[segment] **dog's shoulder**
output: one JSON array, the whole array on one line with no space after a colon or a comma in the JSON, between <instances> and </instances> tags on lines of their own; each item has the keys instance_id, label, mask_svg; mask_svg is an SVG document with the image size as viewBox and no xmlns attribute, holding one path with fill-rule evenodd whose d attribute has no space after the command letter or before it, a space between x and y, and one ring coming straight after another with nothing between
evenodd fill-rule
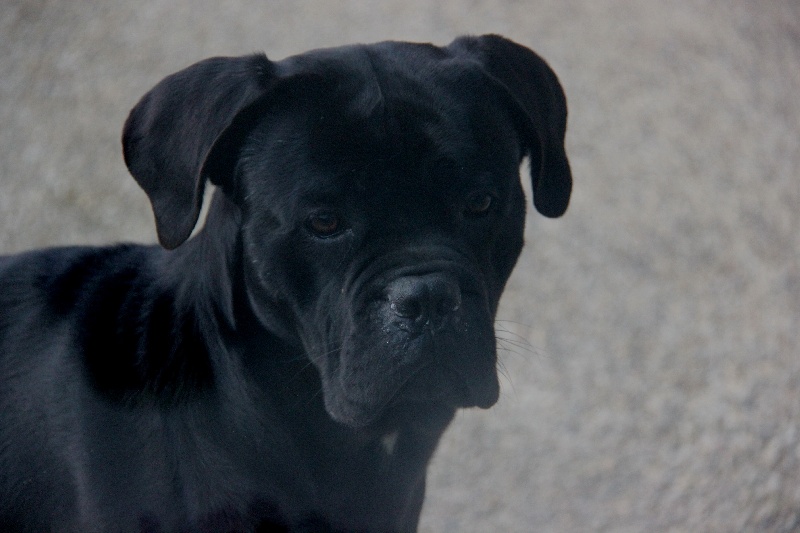
<instances>
[{"instance_id":1,"label":"dog's shoulder","mask_svg":"<svg viewBox=\"0 0 800 533\"><path fill-rule=\"evenodd\" d=\"M98 290L109 291L130 290L132 280L149 276L152 251L151 247L127 244L104 247L77 246L48 248L0 258L0 330L4 325L23 322L27 314L35 314L38 318L47 317L51 322L68 316L80 310L81 300Z\"/></svg>"},{"instance_id":2,"label":"dog's shoulder","mask_svg":"<svg viewBox=\"0 0 800 533\"><path fill-rule=\"evenodd\" d=\"M0 264L0 352L39 359L43 364L65 359L78 366L96 392L121 400L144 390L169 395L173 389L194 389L209 379L210 371L201 327L189 305L180 306L176 296L182 280L175 275L168 275L170 267L166 252L158 246L125 244L107 247L75 247L44 249L6 258Z\"/></svg>"},{"instance_id":3,"label":"dog's shoulder","mask_svg":"<svg viewBox=\"0 0 800 533\"><path fill-rule=\"evenodd\" d=\"M83 353L87 339L93 335L102 333L124 314L125 303L142 298L141 294L151 285L154 278L156 249L139 245L125 244L105 247L74 246L41 249L0 258L0 365L16 368L47 364L59 355L69 352Z\"/></svg>"}]
</instances>

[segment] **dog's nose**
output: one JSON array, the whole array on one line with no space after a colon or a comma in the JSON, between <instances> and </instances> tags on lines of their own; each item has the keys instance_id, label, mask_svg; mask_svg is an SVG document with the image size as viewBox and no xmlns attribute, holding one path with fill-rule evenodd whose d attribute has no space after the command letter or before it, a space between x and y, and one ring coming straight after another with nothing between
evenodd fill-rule
<instances>
[{"instance_id":1,"label":"dog's nose","mask_svg":"<svg viewBox=\"0 0 800 533\"><path fill-rule=\"evenodd\" d=\"M461 306L461 294L459 284L450 277L444 274L428 274L417 276L405 276L392 281L386 289L391 311L398 317L411 321L418 327L427 327L434 331L440 329L444 324L447 318L456 312Z\"/></svg>"}]
</instances>

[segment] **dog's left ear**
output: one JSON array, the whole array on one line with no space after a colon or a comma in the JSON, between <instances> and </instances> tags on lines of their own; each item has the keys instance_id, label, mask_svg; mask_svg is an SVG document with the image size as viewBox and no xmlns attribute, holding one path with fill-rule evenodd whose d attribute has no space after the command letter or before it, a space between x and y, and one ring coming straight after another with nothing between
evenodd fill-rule
<instances>
[{"instance_id":1,"label":"dog's left ear","mask_svg":"<svg viewBox=\"0 0 800 533\"><path fill-rule=\"evenodd\" d=\"M573 182L564 146L567 116L566 98L556 75L543 59L529 49L497 35L486 35L478 37L461 37L450 44L449 48L457 53L465 53L480 64L485 73L508 93L526 123L527 137L523 142L531 158L531 173L534 205L540 213L548 217L559 217L567 210Z\"/></svg>"},{"instance_id":2,"label":"dog's left ear","mask_svg":"<svg viewBox=\"0 0 800 533\"><path fill-rule=\"evenodd\" d=\"M155 216L159 242L167 249L174 249L189 237L197 221L201 207L206 179L224 187L227 176L218 157L224 150L213 150L241 111L267 93L275 78L273 64L262 54L240 57L218 57L201 61L164 79L148 92L132 110L124 126L122 139L124 158L130 172L149 197Z\"/></svg>"}]
</instances>

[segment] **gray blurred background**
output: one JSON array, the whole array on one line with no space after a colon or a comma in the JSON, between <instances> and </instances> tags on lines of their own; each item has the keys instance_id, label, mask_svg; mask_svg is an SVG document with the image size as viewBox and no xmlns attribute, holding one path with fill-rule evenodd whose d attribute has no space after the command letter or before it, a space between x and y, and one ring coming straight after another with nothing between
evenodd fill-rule
<instances>
[{"instance_id":1,"label":"gray blurred background","mask_svg":"<svg viewBox=\"0 0 800 533\"><path fill-rule=\"evenodd\" d=\"M464 411L447 434L431 466L422 532L753 531L800 531L800 121L800 2L793 0L640 1L364 0L29 1L1 0L0 25L0 253L56 244L155 240L154 226L146 197L127 174L120 155L119 134L128 110L146 90L166 75L204 57L264 51L274 59L316 47L390 39L446 43L461 33L501 33L540 52L560 75L570 104L568 147L575 178L574 199L564 219L545 220L530 210L527 245L501 306L498 324L504 374L502 400L491 411Z\"/></svg>"}]
</instances>

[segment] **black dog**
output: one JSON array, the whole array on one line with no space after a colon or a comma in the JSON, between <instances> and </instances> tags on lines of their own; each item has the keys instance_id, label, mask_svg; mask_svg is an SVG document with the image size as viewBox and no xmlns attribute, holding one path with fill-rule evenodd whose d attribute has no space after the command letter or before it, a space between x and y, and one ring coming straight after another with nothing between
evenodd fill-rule
<instances>
[{"instance_id":1,"label":"black dog","mask_svg":"<svg viewBox=\"0 0 800 533\"><path fill-rule=\"evenodd\" d=\"M546 216L559 217L568 205L572 181L563 145L566 123L566 102L554 72L532 51L498 36L462 37L446 47L395 42L319 50L272 63L263 55L205 60L162 80L132 110L123 132L124 161L152 202L161 248L132 245L49 249L0 259L0 530L12 532L189 531L415 531L423 500L426 465L457 407L491 407L498 397L493 321L500 295L523 245L524 195L518 179L521 160L530 156L535 207ZM191 239L207 180L217 186L204 229Z\"/></svg>"}]
</instances>

